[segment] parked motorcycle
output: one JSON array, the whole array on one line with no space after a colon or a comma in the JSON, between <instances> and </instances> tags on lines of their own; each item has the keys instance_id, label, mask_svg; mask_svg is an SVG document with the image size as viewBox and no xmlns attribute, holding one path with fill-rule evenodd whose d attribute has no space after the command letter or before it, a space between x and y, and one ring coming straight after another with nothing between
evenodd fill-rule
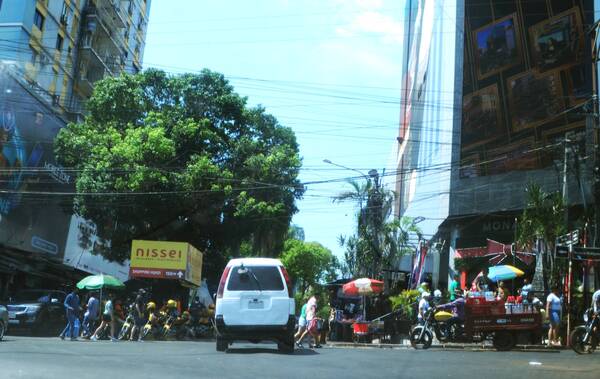
<instances>
[{"instance_id":1,"label":"parked motorcycle","mask_svg":"<svg viewBox=\"0 0 600 379\"><path fill-rule=\"evenodd\" d=\"M187 324L190 318L189 316L189 312L185 311L180 318L175 314L169 314L166 319L163 325L161 334L162 338L166 339L170 337L174 337L179 340L185 338L189 334L189 330Z\"/></svg>"},{"instance_id":2,"label":"parked motorcycle","mask_svg":"<svg viewBox=\"0 0 600 379\"><path fill-rule=\"evenodd\" d=\"M433 341L434 334L437 339L441 342L458 342L462 337L464 328L459 322L449 322L449 321L453 314L442 311L437 311L434 306L426 311L422 324L417 325L412 328L410 335L410 339L411 345L415 348L421 348L426 349L430 347Z\"/></svg>"},{"instance_id":3,"label":"parked motorcycle","mask_svg":"<svg viewBox=\"0 0 600 379\"><path fill-rule=\"evenodd\" d=\"M120 340L123 340L128 338L131 331L133 327L134 323L133 309L130 309L124 323L123 324L120 330L117 338Z\"/></svg>"},{"instance_id":4,"label":"parked motorcycle","mask_svg":"<svg viewBox=\"0 0 600 379\"><path fill-rule=\"evenodd\" d=\"M585 325L578 326L571 332L570 337L571 346L574 351L579 354L589 354L594 352L600 340L600 319L599 315L594 313L593 309L589 308L584 313L583 318Z\"/></svg>"},{"instance_id":5,"label":"parked motorcycle","mask_svg":"<svg viewBox=\"0 0 600 379\"><path fill-rule=\"evenodd\" d=\"M190 319L187 324L190 337L195 338L210 338L214 337L214 306L212 305L207 308L202 303L196 302L190 308Z\"/></svg>"}]
</instances>

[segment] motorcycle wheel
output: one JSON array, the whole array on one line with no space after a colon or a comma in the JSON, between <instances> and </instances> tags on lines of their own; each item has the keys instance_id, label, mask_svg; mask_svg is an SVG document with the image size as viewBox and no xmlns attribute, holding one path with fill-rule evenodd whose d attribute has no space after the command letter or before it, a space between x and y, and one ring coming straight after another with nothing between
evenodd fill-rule
<instances>
[{"instance_id":1,"label":"motorcycle wheel","mask_svg":"<svg viewBox=\"0 0 600 379\"><path fill-rule=\"evenodd\" d=\"M426 330L422 333L423 326L418 326L413 329L410 334L410 338L411 346L416 349L422 348L423 349L427 349L431 346L433 338L432 331Z\"/></svg>"},{"instance_id":2,"label":"motorcycle wheel","mask_svg":"<svg viewBox=\"0 0 600 379\"><path fill-rule=\"evenodd\" d=\"M145 338L148 334L150 330L150 328L148 328L144 327L140 332L140 338L141 340L145 339Z\"/></svg>"},{"instance_id":3,"label":"motorcycle wheel","mask_svg":"<svg viewBox=\"0 0 600 379\"><path fill-rule=\"evenodd\" d=\"M595 349L595 343L588 343L584 342L585 335L587 332L585 326L581 326L576 328L571 332L570 337L570 341L572 349L578 354L588 354L592 353Z\"/></svg>"},{"instance_id":4,"label":"motorcycle wheel","mask_svg":"<svg viewBox=\"0 0 600 379\"><path fill-rule=\"evenodd\" d=\"M130 329L128 325L123 325L118 335L118 339L121 340L125 339Z\"/></svg>"}]
</instances>

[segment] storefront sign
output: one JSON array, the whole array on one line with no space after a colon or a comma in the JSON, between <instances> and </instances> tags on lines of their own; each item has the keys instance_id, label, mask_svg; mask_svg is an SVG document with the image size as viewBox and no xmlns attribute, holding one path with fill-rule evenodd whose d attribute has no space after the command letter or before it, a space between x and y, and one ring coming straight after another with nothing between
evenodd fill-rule
<instances>
[{"instance_id":1,"label":"storefront sign","mask_svg":"<svg viewBox=\"0 0 600 379\"><path fill-rule=\"evenodd\" d=\"M203 259L201 252L188 243L180 242L158 241L133 240L132 244L130 266L130 276L134 277L155 278L184 280L194 285L199 286L201 282L201 275Z\"/></svg>"}]
</instances>

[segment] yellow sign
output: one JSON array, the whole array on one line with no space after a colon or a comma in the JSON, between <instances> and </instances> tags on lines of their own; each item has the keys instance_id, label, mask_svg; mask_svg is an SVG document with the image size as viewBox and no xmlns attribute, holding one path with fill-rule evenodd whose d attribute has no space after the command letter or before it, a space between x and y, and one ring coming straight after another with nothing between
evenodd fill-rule
<instances>
[{"instance_id":1,"label":"yellow sign","mask_svg":"<svg viewBox=\"0 0 600 379\"><path fill-rule=\"evenodd\" d=\"M188 245L187 265L185 273L185 280L197 286L200 286L202 276L203 255L201 252L191 245Z\"/></svg>"},{"instance_id":2,"label":"yellow sign","mask_svg":"<svg viewBox=\"0 0 600 379\"><path fill-rule=\"evenodd\" d=\"M203 259L203 254L190 244L181 242L133 240L132 244L130 264L130 276L135 277L173 279L186 282L194 286L199 286L201 283Z\"/></svg>"},{"instance_id":3,"label":"yellow sign","mask_svg":"<svg viewBox=\"0 0 600 379\"><path fill-rule=\"evenodd\" d=\"M187 266L188 258L188 248L189 244L181 242L155 241L136 240L132 240L130 267L135 268L185 270Z\"/></svg>"}]
</instances>

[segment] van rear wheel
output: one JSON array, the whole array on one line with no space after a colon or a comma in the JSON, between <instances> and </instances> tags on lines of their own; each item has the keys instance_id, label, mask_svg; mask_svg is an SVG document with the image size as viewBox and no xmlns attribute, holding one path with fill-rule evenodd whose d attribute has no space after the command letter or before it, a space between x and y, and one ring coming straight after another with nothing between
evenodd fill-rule
<instances>
[{"instance_id":1,"label":"van rear wheel","mask_svg":"<svg viewBox=\"0 0 600 379\"><path fill-rule=\"evenodd\" d=\"M216 339L216 351L223 352L227 350L229 344L227 340L222 339L222 338L217 336Z\"/></svg>"},{"instance_id":2,"label":"van rear wheel","mask_svg":"<svg viewBox=\"0 0 600 379\"><path fill-rule=\"evenodd\" d=\"M295 341L293 335L291 335L282 340L278 341L277 346L278 344L278 350L283 353L289 354L293 354L294 352Z\"/></svg>"}]
</instances>

